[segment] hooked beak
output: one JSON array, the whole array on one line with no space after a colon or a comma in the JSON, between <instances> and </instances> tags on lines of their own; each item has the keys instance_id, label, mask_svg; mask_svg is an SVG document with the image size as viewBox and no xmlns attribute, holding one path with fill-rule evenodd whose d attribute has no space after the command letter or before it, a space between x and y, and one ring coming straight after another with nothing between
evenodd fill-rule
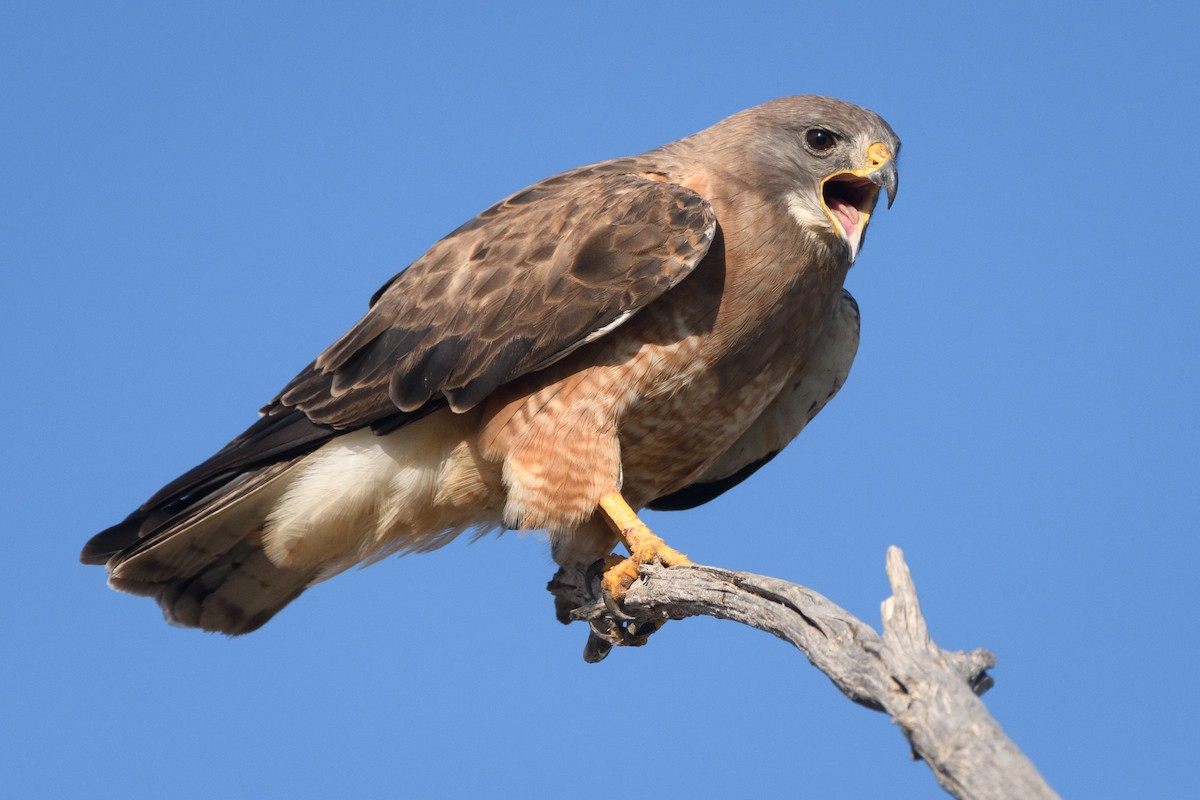
<instances>
[{"instance_id":1,"label":"hooked beak","mask_svg":"<svg viewBox=\"0 0 1200 800\"><path fill-rule=\"evenodd\" d=\"M875 142L868 148L864 167L857 169L844 171L828 176L821 184L822 202L826 212L851 248L851 257L855 257L860 248L864 231L875 206L880 189L884 190L888 199L888 207L892 206L898 187L898 175L894 156L888 147L881 142Z\"/></svg>"},{"instance_id":2,"label":"hooked beak","mask_svg":"<svg viewBox=\"0 0 1200 800\"><path fill-rule=\"evenodd\" d=\"M871 170L865 174L866 178L876 185L884 189L888 199L888 208L892 207L898 188L898 175L894 157L887 146L880 142L875 142L868 150L868 161Z\"/></svg>"}]
</instances>

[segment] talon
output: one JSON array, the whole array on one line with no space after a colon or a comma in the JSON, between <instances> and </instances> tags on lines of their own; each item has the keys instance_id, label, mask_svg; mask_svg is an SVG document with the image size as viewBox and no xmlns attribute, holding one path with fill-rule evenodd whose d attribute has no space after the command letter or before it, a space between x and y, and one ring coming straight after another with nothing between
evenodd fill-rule
<instances>
[{"instance_id":1,"label":"talon","mask_svg":"<svg viewBox=\"0 0 1200 800\"><path fill-rule=\"evenodd\" d=\"M634 619L623 610L620 604L620 601L605 584L602 593L602 600L611 618L623 623ZM624 593L620 596L623 600Z\"/></svg>"},{"instance_id":2,"label":"talon","mask_svg":"<svg viewBox=\"0 0 1200 800\"><path fill-rule=\"evenodd\" d=\"M612 597L616 602L621 602L638 576L638 563L632 556L621 560L606 570L602 579L602 584L605 594Z\"/></svg>"},{"instance_id":3,"label":"talon","mask_svg":"<svg viewBox=\"0 0 1200 800\"><path fill-rule=\"evenodd\" d=\"M657 561L668 567L686 565L693 563L684 554L670 547L646 526L618 492L610 492L599 499L599 511L630 553L629 557L607 566L602 582L605 593L620 603L638 576L638 567Z\"/></svg>"},{"instance_id":4,"label":"talon","mask_svg":"<svg viewBox=\"0 0 1200 800\"><path fill-rule=\"evenodd\" d=\"M624 559L616 553L612 553L591 563L586 569L584 575L583 586L589 599L593 600L597 599L592 588L598 576L601 577L611 569L621 563ZM604 591L601 591L600 595L604 595Z\"/></svg>"}]
</instances>

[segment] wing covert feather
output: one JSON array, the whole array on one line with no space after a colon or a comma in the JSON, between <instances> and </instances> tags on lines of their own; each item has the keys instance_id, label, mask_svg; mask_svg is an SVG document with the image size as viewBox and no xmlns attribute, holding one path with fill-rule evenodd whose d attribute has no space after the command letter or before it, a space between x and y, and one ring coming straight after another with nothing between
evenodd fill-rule
<instances>
[{"instance_id":1,"label":"wing covert feather","mask_svg":"<svg viewBox=\"0 0 1200 800\"><path fill-rule=\"evenodd\" d=\"M246 491L338 434L367 426L384 434L447 404L460 411L481 402L499 385L550 363L618 325L681 280L704 257L715 233L715 213L701 196L679 185L638 177L627 160L587 167L547 179L493 206L454 231L380 289L363 319L307 367L263 411L259 420L212 457L165 486L126 520L93 538L82 555L87 563L98 563L200 513L239 496L238 473L251 469L256 477Z\"/></svg>"},{"instance_id":2,"label":"wing covert feather","mask_svg":"<svg viewBox=\"0 0 1200 800\"><path fill-rule=\"evenodd\" d=\"M607 163L556 176L500 202L443 239L381 290L365 317L289 384L265 411L281 406L298 408L313 421L345 431L372 424L385 417L447 402L458 412L476 405L503 383L543 367L614 328L685 277L704 256L715 234L715 214L707 201L681 185L645 178Z\"/></svg>"}]
</instances>

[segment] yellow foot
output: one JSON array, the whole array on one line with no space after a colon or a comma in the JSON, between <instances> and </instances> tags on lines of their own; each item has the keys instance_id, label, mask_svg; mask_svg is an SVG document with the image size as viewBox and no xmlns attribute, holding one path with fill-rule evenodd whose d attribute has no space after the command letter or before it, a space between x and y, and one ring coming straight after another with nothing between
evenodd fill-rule
<instances>
[{"instance_id":1,"label":"yellow foot","mask_svg":"<svg viewBox=\"0 0 1200 800\"><path fill-rule=\"evenodd\" d=\"M656 560L668 567L686 565L693 563L682 553L670 547L646 526L618 492L611 492L601 497L599 503L600 513L630 552L629 558L609 557L602 581L603 588L618 602L623 600L630 587L638 576L638 567Z\"/></svg>"}]
</instances>

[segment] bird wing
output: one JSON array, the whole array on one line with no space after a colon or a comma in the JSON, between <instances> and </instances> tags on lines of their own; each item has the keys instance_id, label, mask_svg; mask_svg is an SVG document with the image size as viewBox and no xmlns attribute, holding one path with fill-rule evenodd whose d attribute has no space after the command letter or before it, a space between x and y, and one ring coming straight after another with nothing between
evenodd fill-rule
<instances>
[{"instance_id":1,"label":"bird wing","mask_svg":"<svg viewBox=\"0 0 1200 800\"><path fill-rule=\"evenodd\" d=\"M296 459L343 433L369 426L382 434L448 405L457 412L472 408L505 382L546 366L611 331L687 276L704 256L716 233L713 207L696 192L657 176L643 177L632 159L581 168L544 180L492 206L435 244L427 253L388 282L373 298L367 315L304 370L262 411L262 418L213 457L164 487L125 521L91 538L80 559L98 565L199 513L210 515L279 474L276 465Z\"/></svg>"},{"instance_id":2,"label":"bird wing","mask_svg":"<svg viewBox=\"0 0 1200 800\"><path fill-rule=\"evenodd\" d=\"M775 457L824 407L838 392L849 374L859 344L860 318L858 304L845 289L822 333L782 391L734 444L708 467L693 483L648 503L647 507L653 510L686 510L706 503L742 482Z\"/></svg>"},{"instance_id":3,"label":"bird wing","mask_svg":"<svg viewBox=\"0 0 1200 800\"><path fill-rule=\"evenodd\" d=\"M459 412L473 407L507 381L547 365L618 326L686 276L704 255L715 233L715 215L709 203L690 189L624 172L608 173L596 166L550 178L495 205L456 230L378 292L367 315L285 388L269 409L279 405L300 408L312 420L341 429L354 429L400 412L412 413L443 401Z\"/></svg>"}]
</instances>

